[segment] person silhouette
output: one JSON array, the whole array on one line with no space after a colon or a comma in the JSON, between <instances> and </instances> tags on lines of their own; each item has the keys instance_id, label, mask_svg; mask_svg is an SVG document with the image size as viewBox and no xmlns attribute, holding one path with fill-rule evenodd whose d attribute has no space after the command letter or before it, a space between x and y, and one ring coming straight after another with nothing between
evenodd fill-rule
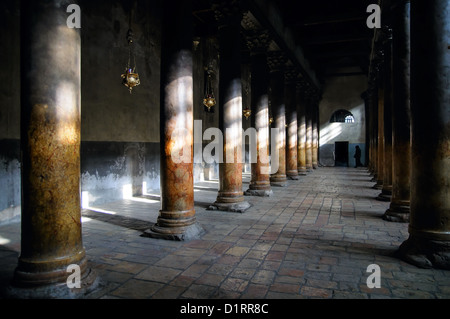
<instances>
[{"instance_id":1,"label":"person silhouette","mask_svg":"<svg viewBox=\"0 0 450 319\"><path fill-rule=\"evenodd\" d=\"M361 150L359 146L357 146L359 145L355 146L355 152L354 156L355 160L355 168L357 168L359 166L363 166L360 160L361 158Z\"/></svg>"}]
</instances>

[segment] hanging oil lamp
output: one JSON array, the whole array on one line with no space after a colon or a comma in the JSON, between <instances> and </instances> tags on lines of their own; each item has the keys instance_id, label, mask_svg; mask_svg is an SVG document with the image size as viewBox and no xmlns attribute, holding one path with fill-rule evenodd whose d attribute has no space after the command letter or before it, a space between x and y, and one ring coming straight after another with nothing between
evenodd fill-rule
<instances>
[{"instance_id":1,"label":"hanging oil lamp","mask_svg":"<svg viewBox=\"0 0 450 319\"><path fill-rule=\"evenodd\" d=\"M271 113L272 113L271 110L271 102L270 98L268 102L269 116L269 125L273 125L272 124L274 120L274 119ZM269 91L270 93L270 88Z\"/></svg>"},{"instance_id":2,"label":"hanging oil lamp","mask_svg":"<svg viewBox=\"0 0 450 319\"><path fill-rule=\"evenodd\" d=\"M207 79L206 84L205 95L203 100L203 104L207 109L208 112L210 112L212 107L216 105L216 101L213 90L212 85L212 78L211 80L212 69L208 68L206 72L207 72Z\"/></svg>"},{"instance_id":3,"label":"hanging oil lamp","mask_svg":"<svg viewBox=\"0 0 450 319\"><path fill-rule=\"evenodd\" d=\"M125 73L121 75L122 79L122 84L128 88L131 95L132 89L140 84L139 74L136 71L136 62L133 47L133 33L131 29L129 29L127 34L127 38L129 49L129 53L128 62L126 68ZM132 55L133 57L134 66L132 68L131 63L131 59Z\"/></svg>"},{"instance_id":4,"label":"hanging oil lamp","mask_svg":"<svg viewBox=\"0 0 450 319\"><path fill-rule=\"evenodd\" d=\"M251 108L250 110L247 106L243 111L244 118L245 117L248 121L248 119L251 115Z\"/></svg>"},{"instance_id":5,"label":"hanging oil lamp","mask_svg":"<svg viewBox=\"0 0 450 319\"><path fill-rule=\"evenodd\" d=\"M243 110L243 114L247 121L249 117L250 117L252 112L251 111L250 107L246 106ZM245 88L245 93L248 98L249 95L249 91L248 84Z\"/></svg>"}]
</instances>

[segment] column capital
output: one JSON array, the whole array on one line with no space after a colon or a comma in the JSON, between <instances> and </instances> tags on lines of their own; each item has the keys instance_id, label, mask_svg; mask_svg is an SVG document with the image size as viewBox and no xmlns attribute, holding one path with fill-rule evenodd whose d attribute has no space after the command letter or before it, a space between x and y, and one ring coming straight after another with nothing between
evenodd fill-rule
<instances>
[{"instance_id":1,"label":"column capital","mask_svg":"<svg viewBox=\"0 0 450 319\"><path fill-rule=\"evenodd\" d=\"M281 51L270 51L267 53L267 57L268 65L271 73L272 72L283 71L288 60L288 59L285 53Z\"/></svg>"},{"instance_id":2,"label":"column capital","mask_svg":"<svg viewBox=\"0 0 450 319\"><path fill-rule=\"evenodd\" d=\"M245 39L247 47L251 50L251 55L255 54L266 53L272 40L267 30L253 30L249 32L246 32Z\"/></svg>"},{"instance_id":3,"label":"column capital","mask_svg":"<svg viewBox=\"0 0 450 319\"><path fill-rule=\"evenodd\" d=\"M293 66L287 66L285 69L285 78L286 84L296 84L298 81L299 83L299 73L298 68L297 68Z\"/></svg>"},{"instance_id":4,"label":"column capital","mask_svg":"<svg viewBox=\"0 0 450 319\"><path fill-rule=\"evenodd\" d=\"M212 9L214 12L215 19L217 20L220 28L224 26L231 25L235 25L240 24L243 18L244 13L243 12L243 4L241 0L212 0Z\"/></svg>"},{"instance_id":5,"label":"column capital","mask_svg":"<svg viewBox=\"0 0 450 319\"><path fill-rule=\"evenodd\" d=\"M412 1L410 0L392 0L390 10L393 11L397 9L398 8L410 3Z\"/></svg>"}]
</instances>

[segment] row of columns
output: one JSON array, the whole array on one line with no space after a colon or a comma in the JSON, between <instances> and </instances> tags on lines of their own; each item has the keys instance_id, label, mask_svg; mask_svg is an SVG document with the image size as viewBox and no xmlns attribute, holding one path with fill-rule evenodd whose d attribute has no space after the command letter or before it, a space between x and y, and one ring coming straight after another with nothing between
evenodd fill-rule
<instances>
[{"instance_id":1,"label":"row of columns","mask_svg":"<svg viewBox=\"0 0 450 319\"><path fill-rule=\"evenodd\" d=\"M420 267L434 267L450 269L450 198L449 194L450 162L449 144L450 132L450 91L448 84L450 65L449 47L450 29L450 3L445 0L438 0L431 3L412 2L405 0L392 1L390 10L391 30L386 29L378 46L378 54L373 61L376 77L371 79L367 100L370 118L369 131L371 135L369 149L370 162L369 167L377 183L374 187L382 190L377 199L391 202L383 218L395 222L409 222L409 238L400 247L398 253L401 258Z\"/></svg>"},{"instance_id":2,"label":"row of columns","mask_svg":"<svg viewBox=\"0 0 450 319\"><path fill-rule=\"evenodd\" d=\"M21 84L22 88L21 111L22 186L22 214L21 251L11 290L12 295L32 297L36 296L69 297L85 293L94 288L98 280L87 264L82 238L80 194L81 52L80 29L69 29L66 24L67 15L63 0L47 1L23 2L21 10ZM193 179L193 110L192 1L178 0L163 4L160 105L161 209L156 223L144 232L145 236L175 240L185 240L197 237L204 231L195 218ZM300 86L291 78L287 90L285 83L285 58L278 53L268 56L266 47L252 52L252 122L258 133L257 162L252 165L252 177L247 195L271 196L271 186L285 186L287 179L303 175L314 166L317 148L313 148L314 122L309 110L312 104L304 100L300 103ZM222 210L242 212L250 206L245 200L242 185L242 135L241 32L241 8L223 0L215 8L219 23L220 53L220 94L219 98L220 128L223 132L231 128L231 135L224 134L224 163L219 164L219 189L217 199L213 206ZM269 150L269 98L275 117L275 125L279 130L277 145L279 168L271 177L268 162ZM83 286L69 289L66 284L68 266L79 266Z\"/></svg>"}]
</instances>

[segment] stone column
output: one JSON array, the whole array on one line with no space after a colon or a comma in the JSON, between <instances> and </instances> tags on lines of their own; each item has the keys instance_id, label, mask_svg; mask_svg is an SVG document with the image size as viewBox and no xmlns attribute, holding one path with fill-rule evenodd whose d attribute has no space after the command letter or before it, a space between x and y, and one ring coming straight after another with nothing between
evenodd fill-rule
<instances>
[{"instance_id":1,"label":"stone column","mask_svg":"<svg viewBox=\"0 0 450 319\"><path fill-rule=\"evenodd\" d=\"M241 9L237 2L218 1L213 6L219 24L220 60L219 91L219 126L224 136L223 157L223 163L219 163L219 190L216 202L211 208L226 211L239 212L243 212L250 207L249 203L245 201L242 186L242 95L241 72L241 36L240 32L242 15Z\"/></svg>"},{"instance_id":2,"label":"stone column","mask_svg":"<svg viewBox=\"0 0 450 319\"><path fill-rule=\"evenodd\" d=\"M194 204L193 171L193 77L191 0L177 0L175 4L163 3L162 34L160 106L160 164L161 208L156 224L150 229L144 232L145 236L173 240L189 240L199 235L202 231L201 227L196 223ZM174 18L177 23L173 24Z\"/></svg>"},{"instance_id":3,"label":"stone column","mask_svg":"<svg viewBox=\"0 0 450 319\"><path fill-rule=\"evenodd\" d=\"M386 29L385 51L384 74L384 96L383 119L383 131L384 129L383 140L384 159L383 162L383 180L382 191L376 199L383 201L390 201L392 194L392 91L392 29Z\"/></svg>"},{"instance_id":4,"label":"stone column","mask_svg":"<svg viewBox=\"0 0 450 319\"><path fill-rule=\"evenodd\" d=\"M375 53L373 60L371 62L371 68L369 76L369 94L371 106L371 118L372 116L371 125L372 123L371 138L372 141L371 146L372 153L370 160L372 164L373 175L373 179L370 181L376 182L378 181L379 169L379 161L378 163L379 155L379 147L380 149L379 140L379 130L380 96L379 92L380 88L380 74L382 69L381 67L383 59L383 47L381 41L377 40L375 43L374 51Z\"/></svg>"},{"instance_id":5,"label":"stone column","mask_svg":"<svg viewBox=\"0 0 450 319\"><path fill-rule=\"evenodd\" d=\"M256 34L248 37L247 43L251 51L251 107L252 111L251 122L251 126L256 129L257 139L257 146L256 162L251 164L251 180L249 185L249 189L245 192L245 195L256 196L271 196L273 193L271 189L270 180L269 145L269 103L268 90L269 86L268 69L266 51L269 44L268 34L265 32L257 32Z\"/></svg>"},{"instance_id":6,"label":"stone column","mask_svg":"<svg viewBox=\"0 0 450 319\"><path fill-rule=\"evenodd\" d=\"M312 165L313 169L317 169L318 167L318 139L319 135L318 130L318 101L316 97L314 99L314 103L311 110L312 122Z\"/></svg>"},{"instance_id":7,"label":"stone column","mask_svg":"<svg viewBox=\"0 0 450 319\"><path fill-rule=\"evenodd\" d=\"M297 82L297 96L296 100L297 106L298 130L297 135L298 154L297 152L298 160L298 174L303 176L307 174L306 167L306 109L304 91L304 87L301 82Z\"/></svg>"},{"instance_id":8,"label":"stone column","mask_svg":"<svg viewBox=\"0 0 450 319\"><path fill-rule=\"evenodd\" d=\"M22 179L21 250L13 281L12 295L17 294L19 298L72 298L86 293L95 286L95 274L89 269L82 239L82 232L80 198L80 156L81 86L81 45L80 30L68 28L67 24L66 1L28 1L22 3L21 10L21 127ZM69 265L77 265L80 271L81 281L81 289L69 289L66 284L69 274L67 270Z\"/></svg>"},{"instance_id":9,"label":"stone column","mask_svg":"<svg viewBox=\"0 0 450 319\"><path fill-rule=\"evenodd\" d=\"M286 165L286 126L285 109L284 92L285 88L284 69L287 60L281 52L275 52L271 51L268 56L268 62L270 70L269 83L271 90L270 98L274 117L274 122L275 126L278 130L278 136L276 148L279 155L278 171L270 177L271 186L278 186L283 187L287 186ZM274 161L272 158L272 164Z\"/></svg>"},{"instance_id":10,"label":"stone column","mask_svg":"<svg viewBox=\"0 0 450 319\"><path fill-rule=\"evenodd\" d=\"M364 91L361 95L361 97L364 101L365 123L365 163L361 163L366 166L368 171L370 172L370 166L369 162L370 154L370 147L371 143L370 138L371 117L370 110L370 101L369 96L367 91Z\"/></svg>"},{"instance_id":11,"label":"stone column","mask_svg":"<svg viewBox=\"0 0 450 319\"><path fill-rule=\"evenodd\" d=\"M306 168L307 172L311 172L313 169L312 147L313 139L312 116L311 118L312 110L312 104L311 95L309 95L307 99L306 106Z\"/></svg>"},{"instance_id":12,"label":"stone column","mask_svg":"<svg viewBox=\"0 0 450 319\"><path fill-rule=\"evenodd\" d=\"M390 221L399 222L408 222L410 210L410 172L411 166L410 115L410 1L397 1L394 5L392 9L394 17L393 22L393 41L392 45L393 67L393 93L392 126L393 130L392 147L393 152L392 181L392 197L390 206L383 218Z\"/></svg>"},{"instance_id":13,"label":"stone column","mask_svg":"<svg viewBox=\"0 0 450 319\"><path fill-rule=\"evenodd\" d=\"M450 114L449 110L450 100L449 80L450 76L450 4L448 0L436 0L434 1L411 1L411 92L411 120L412 160L409 237L400 247L399 254L404 260L424 268L434 267L450 270L450 153L449 149L450 141Z\"/></svg>"},{"instance_id":14,"label":"stone column","mask_svg":"<svg viewBox=\"0 0 450 319\"><path fill-rule=\"evenodd\" d=\"M286 162L286 174L289 179L294 180L298 180L297 155L297 132L298 130L297 119L296 90L297 72L294 68L290 68L285 75L286 84L285 91L286 112L287 126L287 139Z\"/></svg>"},{"instance_id":15,"label":"stone column","mask_svg":"<svg viewBox=\"0 0 450 319\"><path fill-rule=\"evenodd\" d=\"M383 186L384 172L384 90L383 86L380 86L377 93L378 97L377 110L378 108L377 137L377 152L376 150L377 156L377 173L376 175L377 179L376 184L372 188L381 190Z\"/></svg>"},{"instance_id":16,"label":"stone column","mask_svg":"<svg viewBox=\"0 0 450 319\"><path fill-rule=\"evenodd\" d=\"M371 181L376 183L378 176L378 89L376 83L372 83L369 93L371 106L371 117L372 115L371 124L371 151L370 160L372 169L372 173L373 177ZM377 80L373 80L374 82Z\"/></svg>"}]
</instances>

